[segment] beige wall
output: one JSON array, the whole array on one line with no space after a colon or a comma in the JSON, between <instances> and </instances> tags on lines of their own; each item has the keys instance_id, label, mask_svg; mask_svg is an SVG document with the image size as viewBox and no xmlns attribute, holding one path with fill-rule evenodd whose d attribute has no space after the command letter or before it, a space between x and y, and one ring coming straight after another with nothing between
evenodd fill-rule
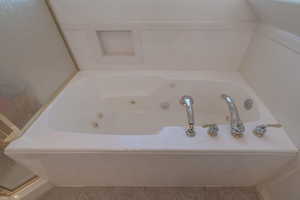
<instances>
[{"instance_id":1,"label":"beige wall","mask_svg":"<svg viewBox=\"0 0 300 200\"><path fill-rule=\"evenodd\" d=\"M300 136L299 132L300 128L300 53L300 38L294 35L282 32L276 32L276 29L269 31L261 31L261 28L259 32L253 40L247 53L247 55L241 70L242 73L249 83L255 90L258 95L264 102L274 115L284 126L291 139L298 148L300 148ZM269 192L270 200L280 200L284 199L293 200L299 200L300 194L299 188L300 182L300 162L292 167L292 172L284 173L281 176L277 177L265 186L265 189Z\"/></svg>"},{"instance_id":2,"label":"beige wall","mask_svg":"<svg viewBox=\"0 0 300 200\"><path fill-rule=\"evenodd\" d=\"M276 27L289 32L281 34L275 31L268 34L259 34L252 42L241 70L242 73L277 119L281 121L286 128L287 132L296 146L300 148L300 80L300 0L248 0L256 13L264 24L270 24ZM268 200L299 200L300 196L299 186L300 184L300 155L296 164L291 166L292 171L283 171L282 174L276 177L270 183L265 184L263 188L269 196ZM281 39L276 36L283 35Z\"/></svg>"},{"instance_id":3,"label":"beige wall","mask_svg":"<svg viewBox=\"0 0 300 200\"><path fill-rule=\"evenodd\" d=\"M52 7L58 18L63 30L81 69L86 70L92 69L107 70L203 70L236 71L240 64L251 38L256 20L245 0L159 0L92 0L87 3L82 0L49 0ZM111 55L106 55L107 51L111 51ZM117 46L113 41L119 40Z\"/></svg>"},{"instance_id":4,"label":"beige wall","mask_svg":"<svg viewBox=\"0 0 300 200\"><path fill-rule=\"evenodd\" d=\"M41 106L48 102L56 89L69 77L73 74L76 70L60 36L56 26L43 0L0 0L0 112L3 113L21 128ZM0 152L0 185L10 187L15 186L32 175L29 171L18 165Z\"/></svg>"},{"instance_id":5,"label":"beige wall","mask_svg":"<svg viewBox=\"0 0 300 200\"><path fill-rule=\"evenodd\" d=\"M248 0L248 1L253 8L255 12L264 23L272 24L273 25L280 28L293 33L300 35L300 21L298 20L300 17L300 1L298 0Z\"/></svg>"},{"instance_id":6,"label":"beige wall","mask_svg":"<svg viewBox=\"0 0 300 200\"><path fill-rule=\"evenodd\" d=\"M265 35L265 33L259 33L253 40L248 51L241 70L242 73L249 83L255 90L258 95L262 98L264 102L278 120L282 122L294 144L300 149L300 136L299 132L300 128L300 80L299 76L300 72L300 53L293 49Z\"/></svg>"}]
</instances>

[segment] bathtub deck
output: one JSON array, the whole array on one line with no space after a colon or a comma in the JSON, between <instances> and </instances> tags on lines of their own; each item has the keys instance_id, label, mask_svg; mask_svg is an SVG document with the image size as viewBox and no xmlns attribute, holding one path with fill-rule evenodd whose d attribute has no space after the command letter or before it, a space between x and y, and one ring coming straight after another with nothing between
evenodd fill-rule
<instances>
[{"instance_id":1,"label":"bathtub deck","mask_svg":"<svg viewBox=\"0 0 300 200\"><path fill-rule=\"evenodd\" d=\"M198 187L194 188L172 187L171 188L157 187L153 188L149 187L109 187L105 188L89 187L78 188L64 187L58 187L51 190L38 200L98 200L156 200L259 200L259 196L254 187L249 187L223 188L213 188Z\"/></svg>"},{"instance_id":2,"label":"bathtub deck","mask_svg":"<svg viewBox=\"0 0 300 200\"><path fill-rule=\"evenodd\" d=\"M275 154L282 153L291 155L296 154L297 149L291 141L283 128L270 130L265 138L257 138L252 132L257 125L266 124L274 124L279 123L271 114L248 84L244 80L238 72L231 72L191 71L187 72L161 71L150 71L120 72L102 71L98 73L94 71L84 71L77 74L68 85L26 132L23 136L11 143L5 150L8 155L29 153L75 153L79 152L90 153L125 152L144 152L157 153L161 152L166 153L194 153L198 154L207 153L266 153ZM256 103L260 113L260 118L256 121L251 121L246 124L246 131L243 138L237 140L231 136L229 123L219 125L219 136L215 138L208 136L207 129L196 126L196 137L190 138L185 135L185 125L171 126L165 126L158 132L153 132L153 134L95 134L78 130L62 130L51 127L50 122L55 119L50 117L52 110L56 110L57 112L54 118L65 113L70 113L69 117L62 119L62 124L66 127L66 120L77 115L83 116L81 112L73 112L76 105L82 109L88 109L90 105L93 112L98 106L97 93L95 93L96 89L88 89L94 85L113 85L108 81L115 76L127 77L128 79L154 77L158 77L169 80L199 80L211 82L218 82L232 87L237 86L243 89ZM96 105L92 106L90 102L92 99L96 99ZM104 84L98 81L103 79L108 79ZM74 103L76 99L81 99L78 105ZM196 113L197 118L204 113ZM71 105L68 109L63 106ZM185 116L183 109L181 115ZM87 121L87 125L93 122ZM223 90L218 92L222 95ZM62 107L59 109L60 102ZM95 117L97 113L95 110Z\"/></svg>"}]
</instances>

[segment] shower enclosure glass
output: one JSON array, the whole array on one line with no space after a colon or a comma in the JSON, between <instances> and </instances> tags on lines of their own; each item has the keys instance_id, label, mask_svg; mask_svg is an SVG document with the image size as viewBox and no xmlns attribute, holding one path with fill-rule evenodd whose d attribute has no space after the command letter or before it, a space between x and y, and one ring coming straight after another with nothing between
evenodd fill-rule
<instances>
[{"instance_id":1,"label":"shower enclosure glass","mask_svg":"<svg viewBox=\"0 0 300 200\"><path fill-rule=\"evenodd\" d=\"M0 20L0 79L0 195L6 195L10 193L26 183L35 180L36 176L29 170L10 159L4 154L4 150L6 143L23 132L34 115L36 115L42 107L48 103L59 88L77 71L71 58L66 48L45 1L35 0L18 1L12 0L0 1L0 11L1 15Z\"/></svg>"}]
</instances>

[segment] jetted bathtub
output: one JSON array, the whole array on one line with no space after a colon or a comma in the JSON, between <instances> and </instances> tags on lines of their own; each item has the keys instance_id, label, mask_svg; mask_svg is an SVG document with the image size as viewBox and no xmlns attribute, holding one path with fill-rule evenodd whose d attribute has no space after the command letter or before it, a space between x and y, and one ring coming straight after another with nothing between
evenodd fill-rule
<instances>
[{"instance_id":1,"label":"jetted bathtub","mask_svg":"<svg viewBox=\"0 0 300 200\"><path fill-rule=\"evenodd\" d=\"M265 136L260 138L251 133L257 125L278 123L248 85L241 77L239 73L227 72L192 71L188 72L172 71L138 71L132 72L110 71L83 71L78 73L62 92L47 108L22 137L10 144L6 150L6 154L27 166L40 176L46 178L52 183L59 186L194 186L207 185L230 186L248 186L262 183L278 173L294 160L297 150L288 137L283 128L269 128ZM239 139L232 137L230 130L230 122L228 106L220 96L226 94L234 98L246 130L243 137ZM196 128L196 137L187 137L185 133L187 119L184 107L178 103L182 95L189 95L193 97ZM207 134L207 128L201 128L207 124L218 124L219 132L217 137L212 137ZM254 103L252 108L248 111L244 106L244 102L248 99L252 99Z\"/></svg>"}]
</instances>

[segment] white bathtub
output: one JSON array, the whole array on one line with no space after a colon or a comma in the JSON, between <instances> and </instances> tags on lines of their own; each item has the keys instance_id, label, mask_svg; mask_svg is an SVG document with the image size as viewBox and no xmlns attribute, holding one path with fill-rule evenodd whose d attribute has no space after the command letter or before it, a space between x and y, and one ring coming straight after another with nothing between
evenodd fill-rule
<instances>
[{"instance_id":1,"label":"white bathtub","mask_svg":"<svg viewBox=\"0 0 300 200\"><path fill-rule=\"evenodd\" d=\"M262 183L270 178L295 158L297 150L282 128L276 129L269 129L266 137L260 138L253 135L252 131L256 125L268 123L278 123L241 77L239 73L195 71L188 72L148 71L125 72L101 71L83 71L78 74L23 136L8 146L5 153L29 167L39 175L48 179L56 185L63 186L195 186L203 185L246 186ZM246 128L244 138L236 139L231 136L228 118L229 112L226 104L220 97L221 93L232 96L235 100ZM194 106L196 125L196 137L189 137L185 136L186 116L184 108L178 102L181 95L191 95L194 99ZM218 123L220 131L218 136L213 138L207 135L207 130L199 126L211 123ZM243 102L250 97L255 101L252 110L246 110L243 106Z\"/></svg>"},{"instance_id":2,"label":"white bathtub","mask_svg":"<svg viewBox=\"0 0 300 200\"><path fill-rule=\"evenodd\" d=\"M224 124L228 124L228 118L229 114L227 105L221 97L221 94L228 94L236 100L242 118L244 122L256 121L260 118L256 104L252 109L248 111L243 107L243 103L246 99L251 97L243 88L233 82L223 81L201 80L190 77L180 76L180 72L176 76L167 74L148 74L144 73L136 74L117 74L103 75L82 78L76 82L74 81L72 86L68 88L61 97L63 100L56 102L52 109L49 110L49 126L57 131L78 132L86 134L112 134L129 135L158 134L162 128L173 126L186 126L186 116L184 107L179 104L180 97L184 95L191 95L194 100L194 109L196 121L196 125L213 124L211 123Z\"/></svg>"}]
</instances>

